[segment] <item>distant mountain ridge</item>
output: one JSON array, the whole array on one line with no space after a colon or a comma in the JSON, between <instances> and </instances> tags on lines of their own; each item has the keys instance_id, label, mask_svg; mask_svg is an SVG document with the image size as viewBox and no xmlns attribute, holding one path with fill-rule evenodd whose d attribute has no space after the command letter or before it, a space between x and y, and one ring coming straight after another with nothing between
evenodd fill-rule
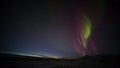
<instances>
[{"instance_id":1,"label":"distant mountain ridge","mask_svg":"<svg viewBox=\"0 0 120 68\"><path fill-rule=\"evenodd\" d=\"M47 58L38 57L24 56L12 54L0 54L0 66L2 66L4 68L11 68L9 67L16 68L120 68L120 55L101 55L91 56L87 56L87 55L78 59L64 59L60 58L62 59Z\"/></svg>"}]
</instances>

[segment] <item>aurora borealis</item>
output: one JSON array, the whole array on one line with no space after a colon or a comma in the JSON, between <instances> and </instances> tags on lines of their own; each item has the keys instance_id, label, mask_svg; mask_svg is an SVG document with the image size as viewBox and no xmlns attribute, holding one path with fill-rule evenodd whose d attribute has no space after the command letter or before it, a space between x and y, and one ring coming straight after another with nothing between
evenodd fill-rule
<instances>
[{"instance_id":1,"label":"aurora borealis","mask_svg":"<svg viewBox=\"0 0 120 68\"><path fill-rule=\"evenodd\" d=\"M85 16L83 16L83 20L82 21L78 21L77 25L78 25L77 29L74 30L78 30L76 32L76 37L78 44L75 45L76 52L77 50L81 55L85 56L83 55L86 55L87 46L88 38L90 37L91 31L92 26L90 25L92 25L90 20ZM83 22L84 23L79 23L79 22ZM83 24L83 25L82 26L82 24ZM81 26L80 27L80 25L81 25Z\"/></svg>"},{"instance_id":2,"label":"aurora borealis","mask_svg":"<svg viewBox=\"0 0 120 68\"><path fill-rule=\"evenodd\" d=\"M106 16L111 14L113 12L108 10L106 6L107 6L106 1L102 0L96 0L98 1L92 0L81 0L79 1L48 1L28 2L18 2L14 1L10 2L3 2L3 6L2 11L3 15L2 28L2 39L0 48L0 52L2 52L14 54L24 55L40 57L44 57L63 58L78 58L87 55L93 55L106 53L113 52L109 50L114 50L115 54L117 51L118 46L115 47L110 44L107 43L109 42L103 43L107 40L104 40L109 35L110 31L114 30L116 26L112 27L111 21L108 21L110 16ZM115 33L111 33L111 36L118 33L113 32ZM110 36L106 39L109 40ZM112 12L108 14L107 13L107 12ZM107 23L109 22L110 24Z\"/></svg>"}]
</instances>

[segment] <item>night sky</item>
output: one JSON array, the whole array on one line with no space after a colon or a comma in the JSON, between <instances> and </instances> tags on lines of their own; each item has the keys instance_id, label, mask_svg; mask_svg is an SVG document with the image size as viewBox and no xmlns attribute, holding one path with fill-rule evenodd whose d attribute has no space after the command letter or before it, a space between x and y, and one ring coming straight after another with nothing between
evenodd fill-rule
<instances>
[{"instance_id":1,"label":"night sky","mask_svg":"<svg viewBox=\"0 0 120 68\"><path fill-rule=\"evenodd\" d=\"M29 1L30 2L20 1L10 1L12 2L4 1L0 3L2 3L1 12L2 19L1 24L1 37L0 48L0 52L13 54L17 54L35 56L46 56L56 58L78 58L85 55L109 54L118 54L120 53L119 38L120 32L119 27L120 17L119 10L120 6L118 0L111 0L113 1L105 0L84 0L76 1L72 0L74 1L39 1L35 2Z\"/></svg>"}]
</instances>

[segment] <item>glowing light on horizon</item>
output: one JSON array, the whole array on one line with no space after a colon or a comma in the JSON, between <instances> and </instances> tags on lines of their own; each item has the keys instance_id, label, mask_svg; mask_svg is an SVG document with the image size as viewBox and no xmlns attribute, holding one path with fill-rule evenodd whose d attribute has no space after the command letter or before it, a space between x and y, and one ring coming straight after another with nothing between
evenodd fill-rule
<instances>
[{"instance_id":1,"label":"glowing light on horizon","mask_svg":"<svg viewBox=\"0 0 120 68\"><path fill-rule=\"evenodd\" d=\"M38 57L39 58L49 58L60 59L65 57L60 56L48 55L44 55L36 54L26 53L18 52L6 51L7 52L1 51L0 53L10 54L23 56Z\"/></svg>"}]
</instances>

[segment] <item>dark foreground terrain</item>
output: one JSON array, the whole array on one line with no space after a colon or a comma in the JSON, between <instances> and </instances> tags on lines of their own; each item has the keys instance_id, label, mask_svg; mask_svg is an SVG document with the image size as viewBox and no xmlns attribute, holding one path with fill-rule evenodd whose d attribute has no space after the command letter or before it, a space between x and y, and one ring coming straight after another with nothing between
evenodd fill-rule
<instances>
[{"instance_id":1,"label":"dark foreground terrain","mask_svg":"<svg viewBox=\"0 0 120 68\"><path fill-rule=\"evenodd\" d=\"M86 56L79 59L60 59L44 58L38 58L23 56L14 55L6 54L0 54L0 68L120 68L120 58L119 58L120 56L118 55L105 55L103 56L104 55L90 56Z\"/></svg>"}]
</instances>

